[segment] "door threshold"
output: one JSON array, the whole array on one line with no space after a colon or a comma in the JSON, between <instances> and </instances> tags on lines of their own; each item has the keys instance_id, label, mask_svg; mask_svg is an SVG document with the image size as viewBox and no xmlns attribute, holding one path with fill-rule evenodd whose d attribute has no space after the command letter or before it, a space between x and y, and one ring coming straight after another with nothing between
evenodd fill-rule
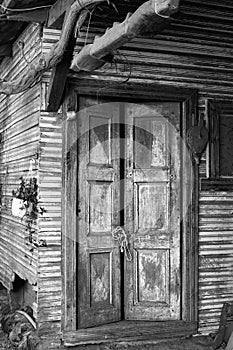
<instances>
[{"instance_id":1,"label":"door threshold","mask_svg":"<svg viewBox=\"0 0 233 350\"><path fill-rule=\"evenodd\" d=\"M109 342L122 342L143 341L154 342L154 343L163 341L164 339L168 340L170 338L178 338L187 337L197 333L197 322L177 321L161 321L157 322L145 321L124 321L126 320L85 329L80 329L76 331L68 331L63 333L63 344L67 347L73 347L78 345L97 344Z\"/></svg>"}]
</instances>

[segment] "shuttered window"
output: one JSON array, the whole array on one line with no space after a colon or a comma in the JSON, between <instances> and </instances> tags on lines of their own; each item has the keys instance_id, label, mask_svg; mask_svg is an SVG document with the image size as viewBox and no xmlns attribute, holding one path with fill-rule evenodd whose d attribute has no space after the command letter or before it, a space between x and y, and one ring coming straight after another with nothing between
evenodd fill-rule
<instances>
[{"instance_id":1,"label":"shuttered window","mask_svg":"<svg viewBox=\"0 0 233 350\"><path fill-rule=\"evenodd\" d=\"M207 151L207 179L202 181L202 189L225 190L232 190L233 182L233 101L227 100L207 100L206 106L209 132L209 143Z\"/></svg>"}]
</instances>

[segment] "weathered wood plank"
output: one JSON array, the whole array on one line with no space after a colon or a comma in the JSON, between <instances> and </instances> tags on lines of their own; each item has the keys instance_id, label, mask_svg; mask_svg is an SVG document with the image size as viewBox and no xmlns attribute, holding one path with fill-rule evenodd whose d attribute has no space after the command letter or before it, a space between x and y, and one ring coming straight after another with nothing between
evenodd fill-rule
<instances>
[{"instance_id":1,"label":"weathered wood plank","mask_svg":"<svg viewBox=\"0 0 233 350\"><path fill-rule=\"evenodd\" d=\"M171 334L181 335L184 334L192 334L195 328L195 324L186 323L181 321L162 323L151 322L147 323L139 322L122 321L115 324L111 324L90 329L84 329L77 332L66 332L64 335L65 345L67 346L89 343L98 343L100 340L104 342L113 341L131 341L136 339L139 340L138 336L139 334L140 340L155 340L159 338L167 338L171 336Z\"/></svg>"},{"instance_id":2,"label":"weathered wood plank","mask_svg":"<svg viewBox=\"0 0 233 350\"><path fill-rule=\"evenodd\" d=\"M21 11L17 13L15 12L7 12L6 16L8 20L26 22L33 22L43 24L46 20L48 16L49 10L48 8L43 8L39 9L40 8L33 10L30 11L30 13L26 11Z\"/></svg>"}]
</instances>

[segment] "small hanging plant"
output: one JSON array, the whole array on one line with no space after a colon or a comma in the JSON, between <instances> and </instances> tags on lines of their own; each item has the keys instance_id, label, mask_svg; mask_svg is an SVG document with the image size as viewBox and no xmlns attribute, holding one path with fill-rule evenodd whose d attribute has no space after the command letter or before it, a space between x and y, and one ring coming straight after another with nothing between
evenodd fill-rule
<instances>
[{"instance_id":1,"label":"small hanging plant","mask_svg":"<svg viewBox=\"0 0 233 350\"><path fill-rule=\"evenodd\" d=\"M29 234L29 241L33 240L32 239L32 235L34 231L32 227L35 222L37 218L38 210L37 189L38 191L37 179L35 178L23 179L25 178L21 177L20 185L17 189L12 191L13 198L12 207L12 214L21 217L21 219L25 219L26 223L26 229Z\"/></svg>"},{"instance_id":2,"label":"small hanging plant","mask_svg":"<svg viewBox=\"0 0 233 350\"><path fill-rule=\"evenodd\" d=\"M29 242L36 246L46 246L45 242L36 243L33 239L33 233L35 233L33 226L36 222L39 211L42 215L45 211L41 206L38 211L38 201L37 197L38 191L37 179L33 177L27 178L20 177L20 184L17 189L12 191L13 198L12 205L12 214L16 216L21 217L21 220L25 220L26 224L26 230L28 233L28 238Z\"/></svg>"},{"instance_id":3,"label":"small hanging plant","mask_svg":"<svg viewBox=\"0 0 233 350\"><path fill-rule=\"evenodd\" d=\"M13 190L12 193L13 197L14 197L23 201L24 209L25 207L26 211L25 215L31 215L33 216L31 217L36 219L38 210L37 209L38 200L37 199L37 193L38 187L36 178L30 178L25 180L23 177L20 177L21 182L17 190Z\"/></svg>"}]
</instances>

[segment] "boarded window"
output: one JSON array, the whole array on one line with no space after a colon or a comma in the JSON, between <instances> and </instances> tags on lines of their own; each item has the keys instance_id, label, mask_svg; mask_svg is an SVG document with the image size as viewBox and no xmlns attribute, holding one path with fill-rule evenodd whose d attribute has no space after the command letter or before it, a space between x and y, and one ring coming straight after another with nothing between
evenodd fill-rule
<instances>
[{"instance_id":1,"label":"boarded window","mask_svg":"<svg viewBox=\"0 0 233 350\"><path fill-rule=\"evenodd\" d=\"M202 189L228 190L232 190L233 180L233 101L227 100L207 100L207 110L209 134L209 144L207 154L207 180L203 179L202 184Z\"/></svg>"},{"instance_id":2,"label":"boarded window","mask_svg":"<svg viewBox=\"0 0 233 350\"><path fill-rule=\"evenodd\" d=\"M233 102L229 107L227 110L228 105L224 105L225 108L221 111L219 121L219 172L220 176L233 176Z\"/></svg>"}]
</instances>

